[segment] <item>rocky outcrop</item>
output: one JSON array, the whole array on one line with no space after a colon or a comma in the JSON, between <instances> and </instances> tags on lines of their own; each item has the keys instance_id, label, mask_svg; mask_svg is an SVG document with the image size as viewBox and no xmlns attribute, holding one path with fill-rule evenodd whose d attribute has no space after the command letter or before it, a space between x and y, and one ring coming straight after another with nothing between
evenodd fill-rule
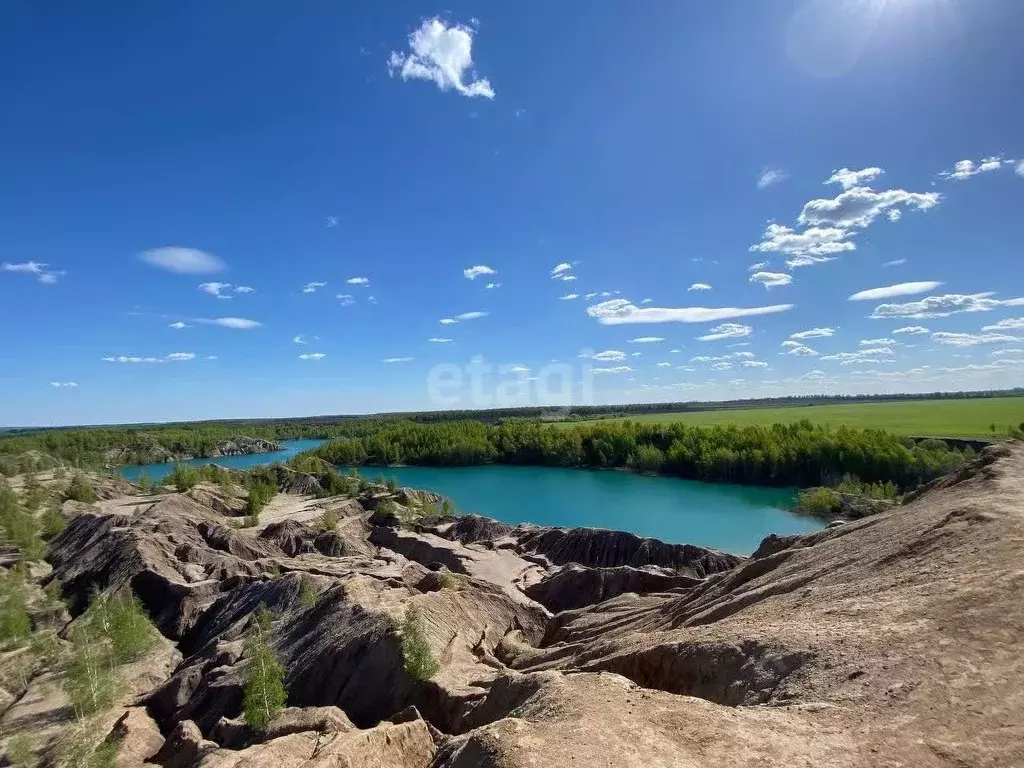
<instances>
[{"instance_id":1,"label":"rocky outcrop","mask_svg":"<svg viewBox=\"0 0 1024 768\"><path fill-rule=\"evenodd\" d=\"M613 568L629 566L635 569L651 567L668 569L676 574L700 578L729 569L743 561L742 557L690 545L667 544L656 539L640 537L626 532L592 528L561 528L526 525L515 527L478 516L469 515L462 517L438 517L421 521L416 530L465 544L475 544L490 548L499 547L509 549L524 557L535 559L539 556L552 565L559 566L572 563L592 568ZM377 525L396 525L391 521L371 518L371 523Z\"/></svg>"},{"instance_id":2,"label":"rocky outcrop","mask_svg":"<svg viewBox=\"0 0 1024 768\"><path fill-rule=\"evenodd\" d=\"M573 563L557 570L524 589L525 594L554 612L577 608L602 602L627 592L640 593L664 592L675 589L692 587L700 584L700 579L678 574L671 570L648 566L641 568L622 566L611 568L589 568Z\"/></svg>"},{"instance_id":3,"label":"rocky outcrop","mask_svg":"<svg viewBox=\"0 0 1024 768\"><path fill-rule=\"evenodd\" d=\"M587 528L539 528L522 530L517 535L518 548L523 551L543 555L554 565L573 563L591 567L615 567L625 565L635 567L654 566L666 568L699 578L726 570L741 562L743 558L691 545L666 544L655 539L639 537L631 533Z\"/></svg>"},{"instance_id":4,"label":"rocky outcrop","mask_svg":"<svg viewBox=\"0 0 1024 768\"><path fill-rule=\"evenodd\" d=\"M217 443L215 450L211 453L211 457L224 456L232 456L272 452L284 450L280 444L266 439L243 436L234 436Z\"/></svg>"},{"instance_id":5,"label":"rocky outcrop","mask_svg":"<svg viewBox=\"0 0 1024 768\"><path fill-rule=\"evenodd\" d=\"M525 768L543 765L688 766L707 765L998 766L1019 763L1024 665L1018 646L1024 633L1020 564L1024 551L1024 444L990 448L978 460L923 490L899 507L803 536L767 537L750 559L608 531L509 526L479 517L405 517L425 501L408 494L398 516L379 509L381 500L398 501L383 487L355 499L289 499L303 520L273 517L263 531L234 529L214 508L182 493L101 503L76 515L49 548L54 571L76 614L89 590L133 589L185 658L173 668L166 662L137 701L138 707L111 734L139 756L157 742L152 723L167 737L147 760L183 768L241 768L245 766L422 766L426 768ZM289 707L261 733L239 721L253 615L263 605L272 615L268 636L283 667ZM17 728L32 720L39 697L55 683L43 677L11 708ZM438 662L432 675L407 667L410 636ZM335 510L330 530L321 530L323 509Z\"/></svg>"}]
</instances>

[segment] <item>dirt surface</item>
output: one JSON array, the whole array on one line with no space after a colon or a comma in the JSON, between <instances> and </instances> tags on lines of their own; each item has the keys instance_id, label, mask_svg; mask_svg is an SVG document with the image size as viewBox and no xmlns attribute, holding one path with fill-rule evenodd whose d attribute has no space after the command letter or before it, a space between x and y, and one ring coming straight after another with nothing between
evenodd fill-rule
<instances>
[{"instance_id":1,"label":"dirt surface","mask_svg":"<svg viewBox=\"0 0 1024 768\"><path fill-rule=\"evenodd\" d=\"M258 528L237 529L214 485L195 493L113 497L91 506L66 503L69 527L49 545L48 559L75 615L91 591L134 591L166 637L165 661L134 677L133 695L104 717L124 753L169 766L235 767L418 766L434 768L569 766L924 766L1004 768L1024 763L1024 444L1006 443L989 448L974 462L923 489L905 505L813 534L766 541L753 558L728 560L719 552L666 545L618 533L507 526L480 518L425 520L408 524L379 513L381 491L352 499L279 494L263 512ZM238 721L253 613L262 604L271 610L274 648L284 667L290 709L264 733L253 733ZM58 671L42 669L0 717L4 735L32 730L45 740L61 725ZM438 670L425 680L412 675L404 660L402 620L415 610ZM322 514L333 510L338 524L324 531Z\"/></svg>"}]
</instances>

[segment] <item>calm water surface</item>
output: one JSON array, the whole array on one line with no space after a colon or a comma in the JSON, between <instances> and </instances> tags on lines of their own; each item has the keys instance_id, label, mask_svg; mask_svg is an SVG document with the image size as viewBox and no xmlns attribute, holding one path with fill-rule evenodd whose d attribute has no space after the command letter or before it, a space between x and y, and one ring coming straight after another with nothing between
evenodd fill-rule
<instances>
[{"instance_id":1,"label":"calm water surface","mask_svg":"<svg viewBox=\"0 0 1024 768\"><path fill-rule=\"evenodd\" d=\"M823 525L814 519L792 515L786 509L793 501L793 490L704 483L673 478L640 476L623 472L516 466L482 466L459 468L402 467L383 468L363 467L360 472L371 479L379 475L396 478L401 485L435 491L451 498L459 511L477 513L513 524L529 522L541 525L582 526L624 530L674 543L689 543L742 554L751 553L765 535L804 533L819 530ZM323 443L319 440L282 441L286 451L253 455L190 460L189 464L200 465L213 461L237 470L281 461ZM134 481L143 470L156 481L171 471L173 463L126 467L121 474Z\"/></svg>"}]
</instances>

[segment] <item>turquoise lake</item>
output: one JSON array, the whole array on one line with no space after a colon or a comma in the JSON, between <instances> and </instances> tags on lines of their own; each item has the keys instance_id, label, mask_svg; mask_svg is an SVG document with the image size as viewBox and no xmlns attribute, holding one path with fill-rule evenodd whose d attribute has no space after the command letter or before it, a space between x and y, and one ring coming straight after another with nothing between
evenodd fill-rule
<instances>
[{"instance_id":1,"label":"turquoise lake","mask_svg":"<svg viewBox=\"0 0 1024 768\"><path fill-rule=\"evenodd\" d=\"M624 530L674 543L687 543L748 555L766 535L804 533L822 529L822 522L787 512L794 496L793 490L696 482L667 477L651 477L622 472L536 467L490 465L458 468L408 467L364 467L359 471L371 480L379 475L396 478L401 485L431 490L451 498L459 512L480 514L513 524L528 522L540 525L593 527ZM285 460L322 442L318 440L283 441L287 451L215 459L218 464L239 469ZM172 463L125 467L121 474L134 481L143 470L157 481L173 469ZM199 465L211 462L209 458L187 462Z\"/></svg>"}]
</instances>

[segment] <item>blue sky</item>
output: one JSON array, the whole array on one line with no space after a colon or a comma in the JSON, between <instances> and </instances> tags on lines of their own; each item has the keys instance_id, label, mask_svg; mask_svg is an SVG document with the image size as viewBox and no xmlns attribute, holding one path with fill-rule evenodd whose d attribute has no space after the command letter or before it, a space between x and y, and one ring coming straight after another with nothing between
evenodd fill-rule
<instances>
[{"instance_id":1,"label":"blue sky","mask_svg":"<svg viewBox=\"0 0 1024 768\"><path fill-rule=\"evenodd\" d=\"M1024 282L1019 231L1024 197L1024 107L1018 97L1024 5L1008 0L783 0L769 3L625 3L348 4L313 0L297 5L264 2L59 4L6 3L0 11L0 95L5 106L0 202L0 318L6 331L0 361L0 425L63 424L361 412L553 402L551 371L569 372L574 402L673 401L811 393L910 391L1017 386L1024 380Z\"/></svg>"}]
</instances>

